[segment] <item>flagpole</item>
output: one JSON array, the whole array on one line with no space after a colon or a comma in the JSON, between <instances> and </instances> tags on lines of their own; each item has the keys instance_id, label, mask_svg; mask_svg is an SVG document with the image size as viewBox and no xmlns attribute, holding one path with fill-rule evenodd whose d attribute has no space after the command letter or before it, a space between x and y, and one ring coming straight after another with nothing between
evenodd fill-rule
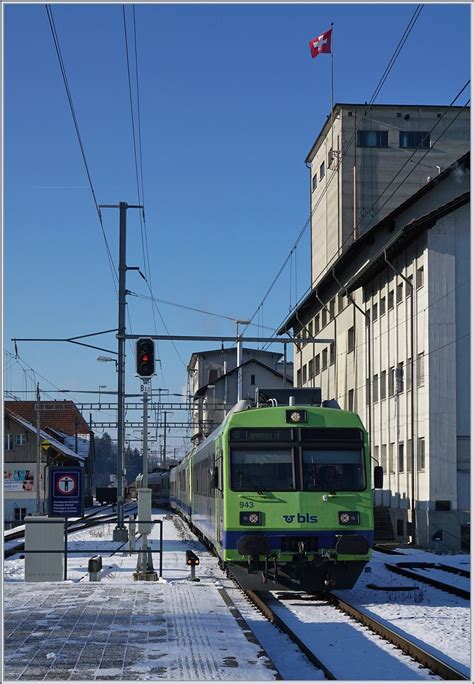
<instances>
[{"instance_id":1,"label":"flagpole","mask_svg":"<svg viewBox=\"0 0 474 684\"><path fill-rule=\"evenodd\" d=\"M333 55L334 51L333 44L333 38L334 34L333 27L335 23L331 22L331 129L332 135L331 139L332 151L333 157L332 155L331 163L332 165L332 159L334 159L334 141L333 139L334 131L333 127L334 123L333 116L334 118L334 91L333 78L334 74L333 63Z\"/></svg>"}]
</instances>

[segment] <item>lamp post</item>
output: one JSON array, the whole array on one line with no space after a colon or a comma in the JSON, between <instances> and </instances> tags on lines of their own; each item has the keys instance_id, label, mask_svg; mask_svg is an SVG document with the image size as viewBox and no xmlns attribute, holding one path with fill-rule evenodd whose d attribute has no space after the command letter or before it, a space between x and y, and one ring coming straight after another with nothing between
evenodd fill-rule
<instances>
[{"instance_id":1,"label":"lamp post","mask_svg":"<svg viewBox=\"0 0 474 684\"><path fill-rule=\"evenodd\" d=\"M100 393L101 389L104 389L108 386L104 385L99 385L99 411L101 407L101 400Z\"/></svg>"},{"instance_id":2,"label":"lamp post","mask_svg":"<svg viewBox=\"0 0 474 684\"><path fill-rule=\"evenodd\" d=\"M97 361L102 362L113 362L115 363L116 371L118 370L118 362L115 358L107 356L98 356L97 359Z\"/></svg>"},{"instance_id":3,"label":"lamp post","mask_svg":"<svg viewBox=\"0 0 474 684\"><path fill-rule=\"evenodd\" d=\"M246 320L235 320L236 325L237 347L237 365L238 377L237 388L237 401L242 400L243 396L243 392L242 357L242 343L239 334L239 324L244 325L250 324L250 321Z\"/></svg>"}]
</instances>

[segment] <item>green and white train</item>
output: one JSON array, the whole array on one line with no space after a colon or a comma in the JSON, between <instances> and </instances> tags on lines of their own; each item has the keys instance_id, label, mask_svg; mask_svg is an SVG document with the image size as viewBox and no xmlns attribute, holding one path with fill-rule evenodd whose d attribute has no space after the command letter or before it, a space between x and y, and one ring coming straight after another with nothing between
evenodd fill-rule
<instances>
[{"instance_id":1,"label":"green and white train","mask_svg":"<svg viewBox=\"0 0 474 684\"><path fill-rule=\"evenodd\" d=\"M215 551L223 568L227 568L249 589L297 588L315 591L353 586L369 559L373 540L373 507L371 485L371 462L367 432L357 414L333 408L300 404L277 406L275 400L272 406L249 408L242 401L209 437L187 455L181 463L170 471L170 503ZM381 487L381 468L376 465L374 478L377 487Z\"/></svg>"}]
</instances>

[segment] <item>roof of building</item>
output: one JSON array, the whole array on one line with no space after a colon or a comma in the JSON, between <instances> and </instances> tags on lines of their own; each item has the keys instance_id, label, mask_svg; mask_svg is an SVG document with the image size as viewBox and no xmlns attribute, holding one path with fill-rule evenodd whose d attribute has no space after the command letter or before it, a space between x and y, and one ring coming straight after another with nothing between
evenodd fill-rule
<instances>
[{"instance_id":1,"label":"roof of building","mask_svg":"<svg viewBox=\"0 0 474 684\"><path fill-rule=\"evenodd\" d=\"M418 109L436 109L440 110L447 109L457 110L462 109L469 111L470 108L465 106L456 106L429 104L425 105L415 104L401 104L397 103L391 104L374 104L370 105L367 103L335 103L332 110L328 115L305 160L305 163L310 163L318 150L320 141L325 137L327 131L330 127L333 116L341 109L357 108L361 108L365 107L367 111L371 110L389 108Z\"/></svg>"},{"instance_id":2,"label":"roof of building","mask_svg":"<svg viewBox=\"0 0 474 684\"><path fill-rule=\"evenodd\" d=\"M206 384L198 389L194 396L196 398L204 395L209 385L214 385L219 382L237 372L238 369L235 367L225 374L222 375L211 383ZM249 359L249 360L241 364L241 368L249 365L254 364L260 366L266 370L272 373L277 377L282 379L284 374L280 372L261 362L256 359ZM292 372L293 362L287 362L287 366L290 368L289 375L287 372L287 380L292 382Z\"/></svg>"},{"instance_id":3,"label":"roof of building","mask_svg":"<svg viewBox=\"0 0 474 684\"><path fill-rule=\"evenodd\" d=\"M69 435L82 434L89 434L89 427L82 415L73 402L68 400L62 401L40 401L40 422L43 427L49 427L65 433ZM16 414L23 417L31 423L36 424L36 401L4 401L5 408L10 409Z\"/></svg>"},{"instance_id":4,"label":"roof of building","mask_svg":"<svg viewBox=\"0 0 474 684\"><path fill-rule=\"evenodd\" d=\"M49 433L44 430L40 429L40 434L41 440L47 440L53 448L56 451L70 458L78 460L82 462L86 460L88 454L77 453L73 450L56 439ZM5 407L5 411L6 415L32 433L36 436L37 434L37 430L36 426L11 410Z\"/></svg>"},{"instance_id":5,"label":"roof of building","mask_svg":"<svg viewBox=\"0 0 474 684\"><path fill-rule=\"evenodd\" d=\"M463 193L426 214L408 223L395 232L395 218L433 189L453 172L457 168L470 168L470 153L467 152L449 167L444 170L401 204L378 223L352 243L334 263L332 267L299 303L277 332L278 336L293 328L299 317L304 317L306 311L312 309L314 305L314 293L319 293L326 289L329 283L334 283L338 277L355 261L355 257L361 253L365 248L374 244L375 238L386 228L388 238L379 252L371 257L366 263L345 285L349 291L353 291L372 278L385 264L384 251L391 256L403 249L406 244L410 242L422 231L432 227L438 219L468 202L470 198L470 192Z\"/></svg>"},{"instance_id":6,"label":"roof of building","mask_svg":"<svg viewBox=\"0 0 474 684\"><path fill-rule=\"evenodd\" d=\"M222 349L214 349L201 351L192 353L190 361L187 367L188 371L192 371L195 367L199 357L205 357L206 355L225 354L229 356L230 351L235 357L237 352L237 347L230 347ZM255 349L247 347L242 347L242 353L256 352L260 355L276 356L281 355L281 353L265 350Z\"/></svg>"}]
</instances>

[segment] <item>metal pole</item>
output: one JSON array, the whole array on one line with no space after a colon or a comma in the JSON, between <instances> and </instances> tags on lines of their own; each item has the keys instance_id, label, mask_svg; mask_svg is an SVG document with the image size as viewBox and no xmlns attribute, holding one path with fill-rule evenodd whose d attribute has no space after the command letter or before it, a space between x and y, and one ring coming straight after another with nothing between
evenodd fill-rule
<instances>
[{"instance_id":1,"label":"metal pole","mask_svg":"<svg viewBox=\"0 0 474 684\"><path fill-rule=\"evenodd\" d=\"M117 525L113 533L113 541L128 541L128 532L124 524L124 493L123 480L124 458L124 419L125 397L125 344L126 286L126 219L127 203L120 201L119 206L120 217L119 224L119 297L118 320L118 332L117 336L118 342L118 416L117 420L118 426L117 479Z\"/></svg>"},{"instance_id":2,"label":"metal pole","mask_svg":"<svg viewBox=\"0 0 474 684\"><path fill-rule=\"evenodd\" d=\"M142 386L143 394L143 444L142 467L143 478L142 483L142 487L144 488L148 487L148 403L149 381L144 379Z\"/></svg>"},{"instance_id":3,"label":"metal pole","mask_svg":"<svg viewBox=\"0 0 474 684\"><path fill-rule=\"evenodd\" d=\"M163 446L163 468L167 467L166 466L166 440L167 420L167 413L168 412L164 411L164 425Z\"/></svg>"},{"instance_id":4,"label":"metal pole","mask_svg":"<svg viewBox=\"0 0 474 684\"><path fill-rule=\"evenodd\" d=\"M243 380L242 357L242 339L239 335L239 324L247 325L251 322L247 320L236 320L237 351L237 401L243 400Z\"/></svg>"},{"instance_id":5,"label":"metal pole","mask_svg":"<svg viewBox=\"0 0 474 684\"><path fill-rule=\"evenodd\" d=\"M39 383L37 383L36 398L36 415L37 437L37 463L36 486L36 514L40 515L41 511L40 498L40 486L41 464L41 441L40 418L40 394Z\"/></svg>"}]
</instances>

